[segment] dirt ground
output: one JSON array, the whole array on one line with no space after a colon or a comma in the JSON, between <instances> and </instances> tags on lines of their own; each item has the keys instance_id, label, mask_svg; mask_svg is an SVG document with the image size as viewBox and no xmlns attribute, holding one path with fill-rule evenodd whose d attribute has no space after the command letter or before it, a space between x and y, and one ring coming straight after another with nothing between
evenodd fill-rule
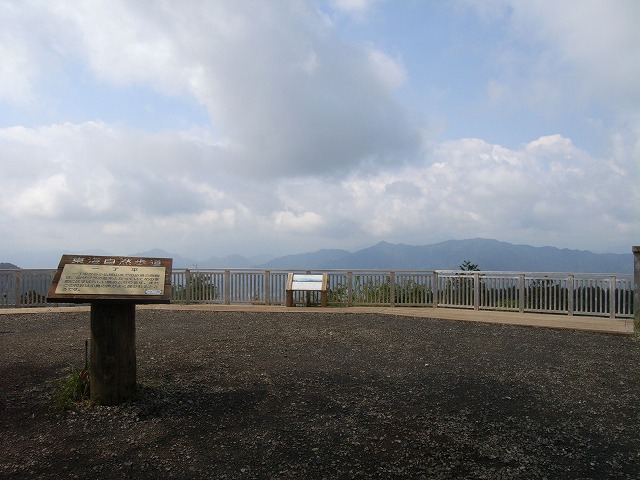
<instances>
[{"instance_id":1,"label":"dirt ground","mask_svg":"<svg viewBox=\"0 0 640 480\"><path fill-rule=\"evenodd\" d=\"M90 314L75 312L0 315L0 478L120 478L345 479L349 478L636 479L640 471L640 340L632 336L365 314L224 312L141 310L137 314L138 395L131 402L114 408L83 404L74 411L60 413L53 409L53 398L71 366L82 367Z\"/></svg>"}]
</instances>

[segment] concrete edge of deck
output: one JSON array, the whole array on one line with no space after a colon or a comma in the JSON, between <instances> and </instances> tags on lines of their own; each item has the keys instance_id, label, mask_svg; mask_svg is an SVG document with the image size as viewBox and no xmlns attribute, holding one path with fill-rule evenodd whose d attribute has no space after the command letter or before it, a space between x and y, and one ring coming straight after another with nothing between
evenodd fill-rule
<instances>
[{"instance_id":1,"label":"concrete edge of deck","mask_svg":"<svg viewBox=\"0 0 640 480\"><path fill-rule=\"evenodd\" d=\"M302 313L306 312L344 314L382 314L437 319L502 324L561 329L566 329L621 334L634 334L634 322L633 318L617 319L611 319L607 317L576 316L548 314L495 311L446 308L416 307L295 307L239 304L235 305L207 304L195 304L191 305L175 304L162 304L160 305L139 305L137 309L154 310L183 310L219 312L235 311L240 312L263 312ZM89 311L89 306L67 306L63 307L40 307L0 309L0 314L21 314L54 312Z\"/></svg>"}]
</instances>

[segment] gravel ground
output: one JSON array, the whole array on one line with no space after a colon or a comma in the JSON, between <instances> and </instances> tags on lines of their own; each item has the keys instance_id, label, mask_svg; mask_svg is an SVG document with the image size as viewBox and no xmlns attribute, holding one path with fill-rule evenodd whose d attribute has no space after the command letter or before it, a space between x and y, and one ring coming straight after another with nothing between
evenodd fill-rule
<instances>
[{"instance_id":1,"label":"gravel ground","mask_svg":"<svg viewBox=\"0 0 640 480\"><path fill-rule=\"evenodd\" d=\"M638 478L640 463L640 344L637 337L548 329L363 314L269 313L139 310L137 314L137 350L139 392L133 401L113 408L82 404L74 411L56 412L52 407L59 380L68 375L70 365L82 367L89 326L88 313L72 312L0 315L0 478L270 478L287 479L380 478L569 479Z\"/></svg>"}]
</instances>

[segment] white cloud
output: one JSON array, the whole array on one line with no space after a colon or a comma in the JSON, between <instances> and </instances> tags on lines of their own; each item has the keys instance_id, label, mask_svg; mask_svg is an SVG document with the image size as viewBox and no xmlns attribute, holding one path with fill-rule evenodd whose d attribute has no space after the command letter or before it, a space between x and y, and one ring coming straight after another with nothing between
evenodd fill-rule
<instances>
[{"instance_id":1,"label":"white cloud","mask_svg":"<svg viewBox=\"0 0 640 480\"><path fill-rule=\"evenodd\" d=\"M557 114L557 108L567 108L567 99L573 98L573 109L596 103L606 107L624 108L630 104L637 106L640 101L640 91L635 80L640 76L640 31L637 27L640 16L640 3L634 0L589 0L577 2L546 0L531 2L508 0L466 0L493 29L506 21L510 41L505 41L494 54L501 77L491 79L487 86L488 96L495 101L524 104L533 109L545 109Z\"/></svg>"},{"instance_id":2,"label":"white cloud","mask_svg":"<svg viewBox=\"0 0 640 480\"><path fill-rule=\"evenodd\" d=\"M363 162L373 164L399 158L417 147L417 134L394 95L394 90L404 81L405 73L402 65L374 47L347 43L334 34L332 25L321 12L305 2L193 1L187 4L167 3L150 4L118 0L110 2L96 0L88 2L25 4L6 12L5 35L10 36L17 32L25 40L29 31L37 30L37 35L28 39L26 52L12 51L5 65L18 65L4 72L2 84L23 86L24 92L14 95L24 97L43 76L79 62L86 65L97 79L124 88L138 84L171 95L189 96L206 106L216 129L219 141L235 147L235 156L230 161L241 173L258 175L305 174L348 169ZM19 65L43 65L43 58L49 58L46 69L20 71ZM41 29L39 24L43 18L56 27ZM32 19L39 25L24 24Z\"/></svg>"},{"instance_id":3,"label":"white cloud","mask_svg":"<svg viewBox=\"0 0 640 480\"><path fill-rule=\"evenodd\" d=\"M5 99L15 103L28 103L32 98L32 81L35 75L33 66L36 62L30 62L24 47L13 40L0 33L0 78L7 79L12 79L12 82L0 82L0 99Z\"/></svg>"},{"instance_id":4,"label":"white cloud","mask_svg":"<svg viewBox=\"0 0 640 480\"><path fill-rule=\"evenodd\" d=\"M52 218L58 216L63 210L64 198L69 196L69 188L65 176L60 174L57 174L50 177L42 179L13 196L7 199L7 207L10 214L18 218L31 216L35 218L42 217Z\"/></svg>"},{"instance_id":5,"label":"white cloud","mask_svg":"<svg viewBox=\"0 0 640 480\"><path fill-rule=\"evenodd\" d=\"M272 215L274 228L287 233L296 232L308 232L316 230L324 224L322 217L316 213L311 211L307 211L297 214L290 211L280 211L275 213Z\"/></svg>"},{"instance_id":6,"label":"white cloud","mask_svg":"<svg viewBox=\"0 0 640 480\"><path fill-rule=\"evenodd\" d=\"M375 68L375 70L381 81L385 85L390 89L395 89L401 86L405 82L406 76L406 72L399 62L395 61L383 52L378 50L372 49L369 54L369 57L371 62Z\"/></svg>"},{"instance_id":7,"label":"white cloud","mask_svg":"<svg viewBox=\"0 0 640 480\"><path fill-rule=\"evenodd\" d=\"M640 18L640 4L634 0L592 0L576 3L547 1L540 2L522 2L514 3L516 25L524 25L522 33L526 35L533 35L539 40L555 46L554 50L558 57L558 61L578 70L578 74L571 78L577 82L586 74L590 83L578 84L582 89L587 89L584 94L604 96L605 100L631 98L639 101L637 83L633 80L640 75L640 32L637 27L637 23ZM615 91L603 91L601 89L615 87Z\"/></svg>"},{"instance_id":8,"label":"white cloud","mask_svg":"<svg viewBox=\"0 0 640 480\"><path fill-rule=\"evenodd\" d=\"M200 258L222 253L288 253L324 247L357 248L382 240L421 244L451 238L485 236L509 241L596 249L625 244L638 237L640 123L637 114L640 63L637 2L585 2L584 15L575 15L575 2L488 2L486 20L508 32L484 91L495 105L558 111L592 103L617 112L617 123L607 122L598 112L590 119L610 141L610 151L594 153L579 149L564 131L551 131L517 148L473 137L439 142L411 117L399 90L412 81L411 65L373 42L353 42L312 2L194 1L156 3L94 0L85 2L0 2L0 106L27 104L44 112L33 125L0 127L0 196L6 220L0 224L3 250L55 245L70 249L100 248L125 252L157 247ZM80 70L98 91L107 83L115 92L152 92L205 106L211 121L183 131L151 132L100 119L100 111L87 120L46 121L66 115L63 105L75 99L51 97ZM335 1L333 9L358 17L377 14L376 1Z\"/></svg>"},{"instance_id":9,"label":"white cloud","mask_svg":"<svg viewBox=\"0 0 640 480\"><path fill-rule=\"evenodd\" d=\"M28 104L35 101L35 88L38 78L47 70L49 75L55 75L56 71L55 65L59 55L56 50L57 42L55 38L49 38L57 29L56 19L48 18L44 10L37 8L25 8L24 4L4 1L0 3L0 22L3 26L0 30L0 83L0 99L11 103Z\"/></svg>"},{"instance_id":10,"label":"white cloud","mask_svg":"<svg viewBox=\"0 0 640 480\"><path fill-rule=\"evenodd\" d=\"M633 181L575 147L569 139L555 135L537 139L517 150L511 150L475 139L465 139L436 145L431 154L435 163L383 171L371 175L355 174L344 180L338 192L332 191L325 218L331 211L337 230L343 225L341 220L356 219L348 233L338 230L334 233L358 235L363 232L374 238L400 241L409 238L418 243L428 243L439 238L489 236L524 243L540 243L532 234L544 235L544 241L560 246L568 244L594 248L605 248L609 236L603 232L638 231L633 218L634 207L621 207L617 192L633 188ZM631 165L633 160L626 156L624 164ZM609 207L613 204L619 205L614 210Z\"/></svg>"},{"instance_id":11,"label":"white cloud","mask_svg":"<svg viewBox=\"0 0 640 480\"><path fill-rule=\"evenodd\" d=\"M636 150L617 145L606 159L595 158L575 146L570 139L557 135L538 138L514 150L473 138L432 144L420 162L370 171L356 170L341 179L328 176L251 180L236 178L216 160L228 154L222 147L170 132L163 134L140 134L97 123L57 125L35 129L13 128L0 130L0 195L7 217L0 230L6 248L41 244L44 237L68 248L99 248L132 251L158 246L204 258L212 251L251 253L270 251L277 243L278 254L324 247L361 247L380 239L409 243L428 243L446 238L493 237L515 242L606 249L613 234L629 240L640 233L636 217L640 197L631 172L637 170ZM21 228L35 223L39 226L28 232Z\"/></svg>"},{"instance_id":12,"label":"white cloud","mask_svg":"<svg viewBox=\"0 0 640 480\"><path fill-rule=\"evenodd\" d=\"M207 205L225 203L224 196L208 183L208 177L216 168L216 155L224 155L223 151L215 146L204 148L173 133L150 135L122 130L99 123L90 122L82 125L67 124L29 129L21 128L0 129L0 170L3 175L2 189L13 214L23 218L39 211L43 214L61 219L72 217L76 219L86 218L119 217L129 218L141 211L160 214L197 211Z\"/></svg>"},{"instance_id":13,"label":"white cloud","mask_svg":"<svg viewBox=\"0 0 640 480\"><path fill-rule=\"evenodd\" d=\"M382 2L380 0L332 0L331 4L334 9L356 16L357 18L361 18L365 14L375 5Z\"/></svg>"}]
</instances>

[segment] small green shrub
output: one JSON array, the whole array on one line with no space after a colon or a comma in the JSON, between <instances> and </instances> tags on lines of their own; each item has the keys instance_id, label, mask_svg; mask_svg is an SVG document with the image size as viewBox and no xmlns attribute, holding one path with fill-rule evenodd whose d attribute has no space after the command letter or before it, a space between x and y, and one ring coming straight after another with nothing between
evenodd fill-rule
<instances>
[{"instance_id":1,"label":"small green shrub","mask_svg":"<svg viewBox=\"0 0 640 480\"><path fill-rule=\"evenodd\" d=\"M73 410L79 402L87 402L90 398L90 379L88 369L82 369L72 366L70 369L70 374L66 377L60 380L59 389L57 393L54 397L54 406L56 410L61 411Z\"/></svg>"},{"instance_id":2,"label":"small green shrub","mask_svg":"<svg viewBox=\"0 0 640 480\"><path fill-rule=\"evenodd\" d=\"M499 301L495 303L495 307L498 308L515 309L519 308L519 301L515 299L504 299L506 300Z\"/></svg>"}]
</instances>

